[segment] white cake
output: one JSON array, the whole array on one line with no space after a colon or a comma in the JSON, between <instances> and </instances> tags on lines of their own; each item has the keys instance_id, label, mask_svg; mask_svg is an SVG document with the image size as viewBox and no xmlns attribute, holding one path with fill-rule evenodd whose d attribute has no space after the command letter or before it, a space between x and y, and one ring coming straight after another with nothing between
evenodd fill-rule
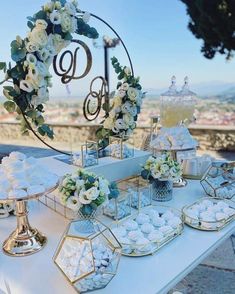
<instances>
[{"instance_id":1,"label":"white cake","mask_svg":"<svg viewBox=\"0 0 235 294\"><path fill-rule=\"evenodd\" d=\"M179 150L190 149L194 149L198 146L198 142L191 136L188 130L185 126L178 126L176 127L167 128L165 127L161 128L159 132L156 137L152 140L150 144L151 148L153 148L159 150Z\"/></svg>"}]
</instances>

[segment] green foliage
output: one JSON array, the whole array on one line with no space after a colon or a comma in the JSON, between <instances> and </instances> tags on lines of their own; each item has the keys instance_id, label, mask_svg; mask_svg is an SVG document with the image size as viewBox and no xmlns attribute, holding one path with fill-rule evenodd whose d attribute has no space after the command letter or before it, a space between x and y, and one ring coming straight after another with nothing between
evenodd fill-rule
<instances>
[{"instance_id":1,"label":"green foliage","mask_svg":"<svg viewBox=\"0 0 235 294\"><path fill-rule=\"evenodd\" d=\"M7 68L6 62L0 62L0 70L3 70L5 73Z\"/></svg>"},{"instance_id":2,"label":"green foliage","mask_svg":"<svg viewBox=\"0 0 235 294\"><path fill-rule=\"evenodd\" d=\"M215 56L216 53L225 54L227 59L231 58L235 49L235 13L235 0L215 0L211 1L193 0L180 0L187 5L187 13L190 18L188 25L189 30L193 33L196 38L203 40L203 45L201 51L206 58L211 59Z\"/></svg>"},{"instance_id":3,"label":"green foliage","mask_svg":"<svg viewBox=\"0 0 235 294\"><path fill-rule=\"evenodd\" d=\"M20 42L16 40L15 40L11 42L11 59L12 57L13 61L18 62L25 58L26 54L26 48L24 47L24 43L22 42Z\"/></svg>"},{"instance_id":4,"label":"green foliage","mask_svg":"<svg viewBox=\"0 0 235 294\"><path fill-rule=\"evenodd\" d=\"M3 105L6 110L10 113L11 113L15 112L16 108L16 104L12 101L8 100L9 101L5 101Z\"/></svg>"}]
</instances>

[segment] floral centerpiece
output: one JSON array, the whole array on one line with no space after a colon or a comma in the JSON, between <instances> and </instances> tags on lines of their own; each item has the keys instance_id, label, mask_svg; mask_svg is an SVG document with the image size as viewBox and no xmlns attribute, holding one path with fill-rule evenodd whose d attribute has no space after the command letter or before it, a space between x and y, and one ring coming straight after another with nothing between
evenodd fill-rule
<instances>
[{"instance_id":1,"label":"floral centerpiece","mask_svg":"<svg viewBox=\"0 0 235 294\"><path fill-rule=\"evenodd\" d=\"M29 31L24 39L18 36L11 43L11 57L15 64L14 66L5 62L0 62L0 69L6 73L5 79L0 84L11 81L11 85L4 86L3 94L7 100L3 104L6 110L11 113L16 112L21 122L21 127L22 133L27 134L29 126L24 118L26 118L35 128L40 135L46 135L52 139L53 137L53 130L45 123L44 116L44 105L49 101L49 89L52 85L52 76L49 70L55 56L58 54L71 43L74 34L82 35L92 39L98 38L98 34L95 28L89 26L88 23L90 15L81 11L76 0L67 1L65 0L52 0L44 5L33 17L28 17L28 23Z\"/></svg>"},{"instance_id":2,"label":"floral centerpiece","mask_svg":"<svg viewBox=\"0 0 235 294\"><path fill-rule=\"evenodd\" d=\"M108 141L110 136L115 136L121 138L128 138L133 132L136 127L136 122L138 118L138 114L140 113L143 99L145 96L145 92L142 92L142 88L139 82L139 77L134 77L129 67L126 66L122 67L115 56L111 60L115 71L118 75L119 81L117 85L117 90L111 93L110 98L110 105L103 105L104 110L108 107L108 114L102 122L101 127L97 131L97 136L101 144L102 142L104 147L108 145Z\"/></svg>"},{"instance_id":3,"label":"floral centerpiece","mask_svg":"<svg viewBox=\"0 0 235 294\"><path fill-rule=\"evenodd\" d=\"M180 178L182 174L182 170L181 165L177 161L172 158L170 153L164 153L158 157L150 156L143 167L141 174L142 177L152 183L152 195L154 200L162 201L166 201L172 199L173 182Z\"/></svg>"},{"instance_id":4,"label":"floral centerpiece","mask_svg":"<svg viewBox=\"0 0 235 294\"><path fill-rule=\"evenodd\" d=\"M118 191L115 183L111 183L103 177L90 172L88 172L82 169L78 169L74 174L69 174L65 175L59 186L60 195L62 203L71 209L78 212L83 216L88 217L93 216L97 209L99 207L107 205L109 198L116 197L118 196Z\"/></svg>"}]
</instances>

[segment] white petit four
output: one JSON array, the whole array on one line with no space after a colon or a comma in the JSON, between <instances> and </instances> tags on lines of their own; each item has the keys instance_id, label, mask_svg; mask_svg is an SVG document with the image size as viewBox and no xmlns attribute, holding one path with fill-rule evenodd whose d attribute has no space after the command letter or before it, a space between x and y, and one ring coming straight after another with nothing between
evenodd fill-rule
<instances>
[{"instance_id":1,"label":"white petit four","mask_svg":"<svg viewBox=\"0 0 235 294\"><path fill-rule=\"evenodd\" d=\"M147 223L151 220L150 219L148 215L143 213L139 213L139 214L136 218L136 222L140 225L145 224L143 223Z\"/></svg>"},{"instance_id":2,"label":"white petit four","mask_svg":"<svg viewBox=\"0 0 235 294\"><path fill-rule=\"evenodd\" d=\"M147 233L148 235L153 229L154 231L154 228L152 224L148 223L143 223L145 224L141 225L141 230L143 233Z\"/></svg>"},{"instance_id":3,"label":"white petit four","mask_svg":"<svg viewBox=\"0 0 235 294\"><path fill-rule=\"evenodd\" d=\"M133 230L137 230L138 229L138 225L136 221L132 220L128 220L130 221L127 221L124 225L126 229L127 230L132 231Z\"/></svg>"},{"instance_id":4,"label":"white petit four","mask_svg":"<svg viewBox=\"0 0 235 294\"><path fill-rule=\"evenodd\" d=\"M143 237L143 234L139 231L130 231L128 234L128 238L133 241L136 241L138 238Z\"/></svg>"}]
</instances>

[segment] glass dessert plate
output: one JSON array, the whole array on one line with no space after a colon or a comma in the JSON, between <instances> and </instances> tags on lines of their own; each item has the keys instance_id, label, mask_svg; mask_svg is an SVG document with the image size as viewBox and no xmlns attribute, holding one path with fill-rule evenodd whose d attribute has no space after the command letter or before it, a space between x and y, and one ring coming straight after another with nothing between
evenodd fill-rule
<instances>
[{"instance_id":1,"label":"glass dessert plate","mask_svg":"<svg viewBox=\"0 0 235 294\"><path fill-rule=\"evenodd\" d=\"M235 202L234 202L230 200L222 200L218 198L204 197L191 204L182 208L182 212L185 224L196 229L204 231L218 231L222 229L227 225L232 222L235 218ZM189 211L193 206L202 204L203 200L207 200L212 201L214 205L218 204L219 202L223 202L227 204L229 208L234 210L233 214L231 215L227 215L227 217L226 218L222 218L218 220L209 221L202 218L200 216L196 218L189 215Z\"/></svg>"},{"instance_id":2,"label":"glass dessert plate","mask_svg":"<svg viewBox=\"0 0 235 294\"><path fill-rule=\"evenodd\" d=\"M182 215L180 211L171 207L162 205L152 205L141 209L141 213L147 214L149 210L154 210L159 213L160 219L164 213L168 211L173 212L174 216L180 219L180 223L174 228L170 231L165 233L164 235L160 240L159 238L148 240L148 243L143 244L134 242L130 240L127 242L123 242L121 238L116 235L116 237L122 246L122 255L133 257L137 257L149 255L153 254L161 248L177 237L182 234L184 225L183 219ZM140 213L136 213L128 218L120 221L112 225L112 229L117 229L125 226L125 223L131 220L135 220ZM147 240L149 233L143 233L143 237ZM155 231L159 229L159 227L155 227ZM140 229L141 225L137 228ZM152 224L151 220L149 224ZM167 224L167 220L166 222L165 227Z\"/></svg>"}]
</instances>

